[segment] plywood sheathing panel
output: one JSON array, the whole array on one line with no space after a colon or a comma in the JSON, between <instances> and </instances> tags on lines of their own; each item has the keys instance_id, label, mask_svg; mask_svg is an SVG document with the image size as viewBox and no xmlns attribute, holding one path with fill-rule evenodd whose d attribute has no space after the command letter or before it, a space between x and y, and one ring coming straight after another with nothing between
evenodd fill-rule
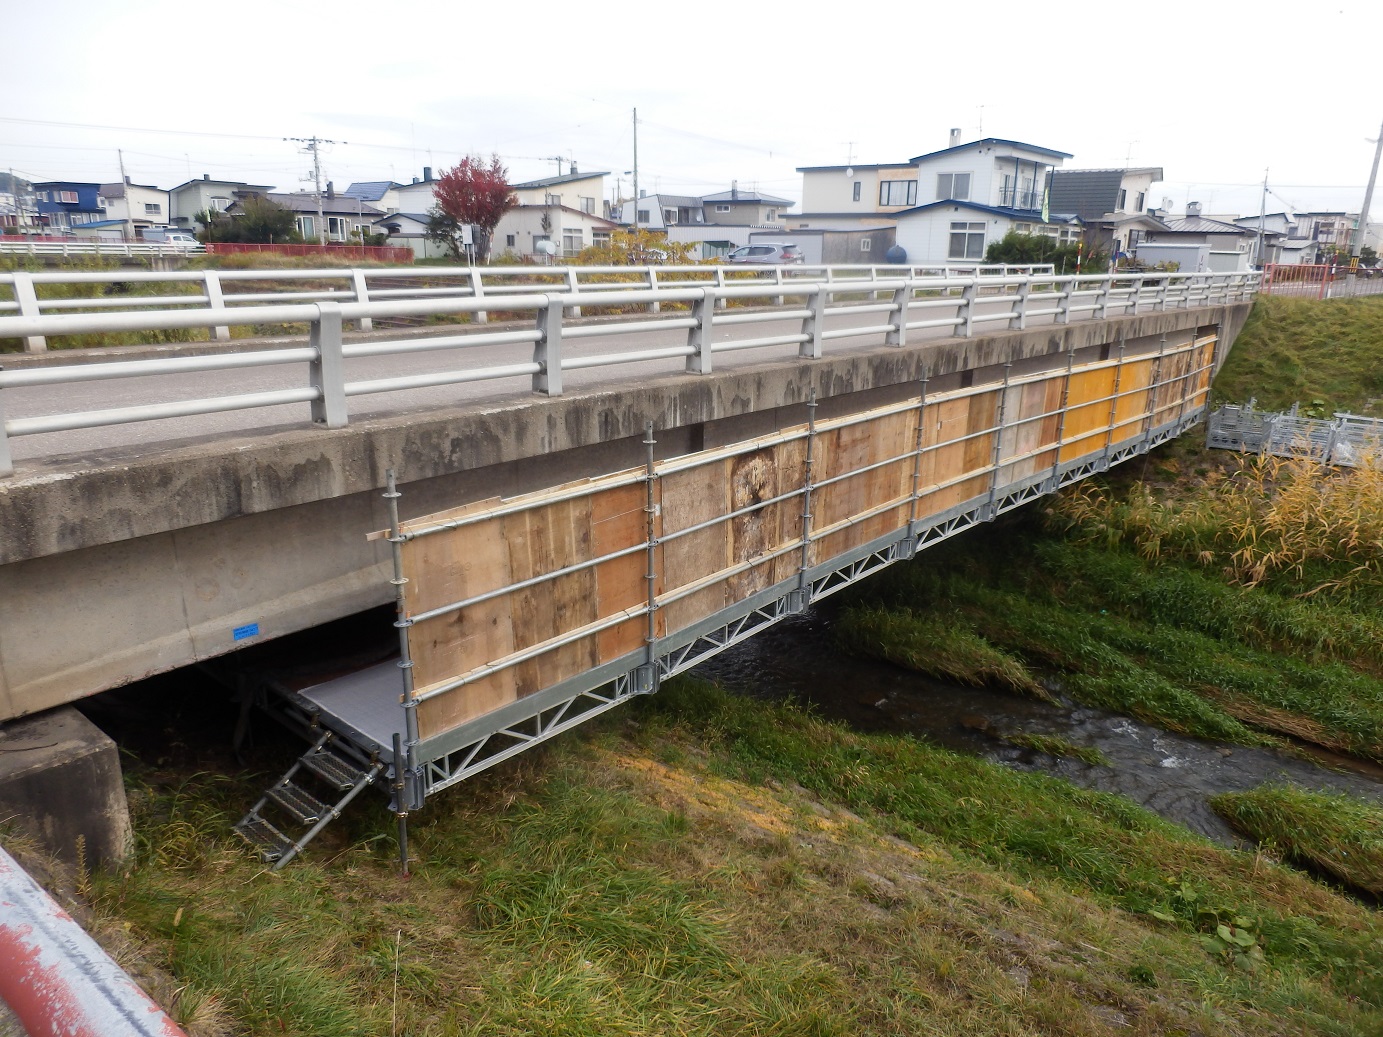
<instances>
[{"instance_id":1,"label":"plywood sheathing panel","mask_svg":"<svg viewBox=\"0 0 1383 1037\"><path fill-rule=\"evenodd\" d=\"M1116 368L1111 365L1083 371L1073 371L1069 381L1068 402L1061 453L1062 462L1079 457L1101 448L1109 426L1111 396L1114 390Z\"/></svg>"},{"instance_id":2,"label":"plywood sheathing panel","mask_svg":"<svg viewBox=\"0 0 1383 1037\"><path fill-rule=\"evenodd\" d=\"M663 537L724 514L729 497L729 475L727 462L719 461L670 474L659 478ZM663 542L661 559L664 592L670 594L730 566L730 544L724 523L717 523L699 531ZM668 630L675 631L726 607L728 590L723 580L669 604L663 610Z\"/></svg>"}]
</instances>

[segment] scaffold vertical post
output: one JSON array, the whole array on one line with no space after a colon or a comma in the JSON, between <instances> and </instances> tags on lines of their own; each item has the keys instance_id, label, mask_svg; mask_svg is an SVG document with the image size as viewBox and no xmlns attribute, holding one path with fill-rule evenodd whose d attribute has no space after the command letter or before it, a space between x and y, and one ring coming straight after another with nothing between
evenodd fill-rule
<instances>
[{"instance_id":1,"label":"scaffold vertical post","mask_svg":"<svg viewBox=\"0 0 1383 1037\"><path fill-rule=\"evenodd\" d=\"M812 523L812 495L814 480L817 399L815 385L810 390L807 405L807 436L805 453L802 498L803 502L802 521L802 538L799 568L798 588L792 602L792 612L802 612L810 603L810 585L808 577L811 565Z\"/></svg>"},{"instance_id":2,"label":"scaffold vertical post","mask_svg":"<svg viewBox=\"0 0 1383 1037\"><path fill-rule=\"evenodd\" d=\"M1103 452L1102 465L1107 468L1114 440L1114 435L1117 418L1123 372L1126 343L1125 333L1121 332L1119 342L1118 360L1115 372L1115 378L1110 403L1106 441Z\"/></svg>"},{"instance_id":3,"label":"scaffold vertical post","mask_svg":"<svg viewBox=\"0 0 1383 1037\"><path fill-rule=\"evenodd\" d=\"M915 436L913 481L909 515L909 536L915 540L918 534L917 527L921 490L922 458L924 450L927 387L929 381L927 368L923 366L920 383Z\"/></svg>"},{"instance_id":4,"label":"scaffold vertical post","mask_svg":"<svg viewBox=\"0 0 1383 1037\"><path fill-rule=\"evenodd\" d=\"M996 419L993 433L994 443L991 460L991 471L989 488L983 516L983 520L992 520L997 515L997 490L999 483L1000 466L1008 391L1010 383L1012 361L1004 364L1004 377L996 412Z\"/></svg>"},{"instance_id":5,"label":"scaffold vertical post","mask_svg":"<svg viewBox=\"0 0 1383 1037\"><path fill-rule=\"evenodd\" d=\"M1074 349L1067 351L1067 365L1063 380L1061 401L1059 406L1058 425L1052 469L1047 492L1054 492L1059 488L1061 455L1064 444L1064 438L1074 360Z\"/></svg>"},{"instance_id":6,"label":"scaffold vertical post","mask_svg":"<svg viewBox=\"0 0 1383 1037\"><path fill-rule=\"evenodd\" d=\"M650 419L645 426L646 468L645 474L646 492L646 589L647 597L646 660L636 684L636 690L645 693L657 692L659 683L657 660L657 582L658 578L657 563L659 503L658 498L654 424Z\"/></svg>"},{"instance_id":7,"label":"scaffold vertical post","mask_svg":"<svg viewBox=\"0 0 1383 1037\"><path fill-rule=\"evenodd\" d=\"M395 591L396 615L395 626L398 631L400 647L399 667L401 678L405 731L394 735L395 810L399 825L401 867L404 874L408 874L407 817L410 807L421 805L422 790L410 788L414 756L419 739L417 704L414 698L414 679L409 634L412 623L409 613L405 589L408 580L404 573L402 546L405 540L400 526L396 472L392 467L386 473L387 490L384 496L388 505L393 566L392 585Z\"/></svg>"},{"instance_id":8,"label":"scaffold vertical post","mask_svg":"<svg viewBox=\"0 0 1383 1037\"><path fill-rule=\"evenodd\" d=\"M1161 389L1161 371L1166 351L1167 337L1164 332L1159 341L1159 348L1150 379L1148 407L1145 422L1143 441L1139 453L1145 452L1149 448Z\"/></svg>"}]
</instances>

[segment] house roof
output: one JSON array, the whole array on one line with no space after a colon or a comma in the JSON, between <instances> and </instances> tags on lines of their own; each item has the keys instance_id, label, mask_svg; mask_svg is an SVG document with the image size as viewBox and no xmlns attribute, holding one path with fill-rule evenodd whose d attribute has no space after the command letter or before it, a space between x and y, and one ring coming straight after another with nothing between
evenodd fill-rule
<instances>
[{"instance_id":1,"label":"house roof","mask_svg":"<svg viewBox=\"0 0 1383 1037\"><path fill-rule=\"evenodd\" d=\"M1131 173L1152 173L1155 179L1161 179L1162 169L1155 167L1146 167L1137 169L1055 170L1051 179L1050 207L1077 214L1084 220L1093 220L1117 211L1118 195L1125 177Z\"/></svg>"},{"instance_id":2,"label":"house roof","mask_svg":"<svg viewBox=\"0 0 1383 1037\"><path fill-rule=\"evenodd\" d=\"M126 184L122 182L116 182L100 185L100 193L103 198L117 198L125 196L126 186L145 190L162 191L162 189L152 185Z\"/></svg>"},{"instance_id":3,"label":"house roof","mask_svg":"<svg viewBox=\"0 0 1383 1037\"><path fill-rule=\"evenodd\" d=\"M1167 229L1161 233L1186 234L1227 234L1246 235L1252 233L1237 225L1203 217L1186 217L1178 219L1168 219L1163 221Z\"/></svg>"},{"instance_id":4,"label":"house roof","mask_svg":"<svg viewBox=\"0 0 1383 1037\"><path fill-rule=\"evenodd\" d=\"M731 190L702 196L701 201L720 204L725 203L766 204L786 207L793 204L792 200L760 193L752 190L733 189Z\"/></svg>"},{"instance_id":5,"label":"house roof","mask_svg":"<svg viewBox=\"0 0 1383 1037\"><path fill-rule=\"evenodd\" d=\"M511 185L512 189L517 190L532 189L559 185L609 175L608 171L601 171L597 172L583 172L571 173L560 176L545 178Z\"/></svg>"},{"instance_id":6,"label":"house roof","mask_svg":"<svg viewBox=\"0 0 1383 1037\"><path fill-rule=\"evenodd\" d=\"M1011 140L991 137L913 157L909 162L916 163L924 160L988 145L1009 146L1035 152L1057 158L1072 158L1073 154Z\"/></svg>"},{"instance_id":7,"label":"house roof","mask_svg":"<svg viewBox=\"0 0 1383 1037\"><path fill-rule=\"evenodd\" d=\"M366 201L379 201L389 190L399 188L403 186L392 181L377 181L373 182L360 182L352 183L341 195L348 197L359 198Z\"/></svg>"},{"instance_id":8,"label":"house roof","mask_svg":"<svg viewBox=\"0 0 1383 1037\"><path fill-rule=\"evenodd\" d=\"M200 184L226 186L261 191L271 191L274 185L255 185L244 182L203 178L199 178L182 183L169 189L170 193L195 184Z\"/></svg>"},{"instance_id":9,"label":"house roof","mask_svg":"<svg viewBox=\"0 0 1383 1037\"><path fill-rule=\"evenodd\" d=\"M331 198L322 195L322 210L324 214L374 216L383 214L380 210L355 198L344 199L341 195ZM315 215L317 211L317 202L315 193L282 193L268 192L261 195L269 200L294 212ZM231 206L241 205L239 200Z\"/></svg>"},{"instance_id":10,"label":"house roof","mask_svg":"<svg viewBox=\"0 0 1383 1037\"><path fill-rule=\"evenodd\" d=\"M861 170L894 169L904 169L911 168L912 162L897 162L895 163L879 163L875 164L863 163L797 167L796 172L829 172L838 171L843 173L846 169Z\"/></svg>"},{"instance_id":11,"label":"house roof","mask_svg":"<svg viewBox=\"0 0 1383 1037\"><path fill-rule=\"evenodd\" d=\"M689 196L666 194L654 194L636 200L640 202L645 202L655 199L662 205L682 207L699 207L702 203L702 199L695 196ZM632 198L625 201L633 201Z\"/></svg>"},{"instance_id":12,"label":"house roof","mask_svg":"<svg viewBox=\"0 0 1383 1037\"><path fill-rule=\"evenodd\" d=\"M1002 216L1013 220L1025 222L1041 222L1041 212L1037 210L990 206L968 201L945 199L893 213L894 218L915 214L919 214L945 206L954 206ZM1079 216L1072 213L1049 212L1049 222L1062 223L1081 223Z\"/></svg>"}]
</instances>

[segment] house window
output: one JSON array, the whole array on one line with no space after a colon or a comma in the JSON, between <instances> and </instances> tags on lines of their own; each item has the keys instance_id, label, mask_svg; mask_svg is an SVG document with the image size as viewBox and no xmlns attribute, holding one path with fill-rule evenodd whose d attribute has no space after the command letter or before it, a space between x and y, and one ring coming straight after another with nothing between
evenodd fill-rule
<instances>
[{"instance_id":1,"label":"house window","mask_svg":"<svg viewBox=\"0 0 1383 1037\"><path fill-rule=\"evenodd\" d=\"M545 193L544 204L549 205L562 205L562 196L559 194Z\"/></svg>"},{"instance_id":2,"label":"house window","mask_svg":"<svg viewBox=\"0 0 1383 1037\"><path fill-rule=\"evenodd\" d=\"M981 222L951 222L950 232L948 258L953 259L978 260L983 258L985 238L985 224Z\"/></svg>"},{"instance_id":3,"label":"house window","mask_svg":"<svg viewBox=\"0 0 1383 1037\"><path fill-rule=\"evenodd\" d=\"M1127 199L1127 190L1121 188L1118 192L1116 206L1116 210L1121 212L1125 210Z\"/></svg>"},{"instance_id":4,"label":"house window","mask_svg":"<svg viewBox=\"0 0 1383 1037\"><path fill-rule=\"evenodd\" d=\"M861 201L862 191L862 183L856 180L853 184L852 201L857 202Z\"/></svg>"},{"instance_id":5,"label":"house window","mask_svg":"<svg viewBox=\"0 0 1383 1037\"><path fill-rule=\"evenodd\" d=\"M161 215L162 211L161 203L144 203L144 211L146 215Z\"/></svg>"},{"instance_id":6,"label":"house window","mask_svg":"<svg viewBox=\"0 0 1383 1037\"><path fill-rule=\"evenodd\" d=\"M338 240L342 240L349 236L350 230L349 221L345 218L331 217L327 217L328 236L333 239Z\"/></svg>"},{"instance_id":7,"label":"house window","mask_svg":"<svg viewBox=\"0 0 1383 1037\"><path fill-rule=\"evenodd\" d=\"M311 238L315 236L315 217L305 215L296 217L296 222L298 233L305 238Z\"/></svg>"},{"instance_id":8,"label":"house window","mask_svg":"<svg viewBox=\"0 0 1383 1037\"><path fill-rule=\"evenodd\" d=\"M580 197L579 202L581 211L588 214L595 214L596 199L593 197Z\"/></svg>"},{"instance_id":9,"label":"house window","mask_svg":"<svg viewBox=\"0 0 1383 1037\"><path fill-rule=\"evenodd\" d=\"M45 191L36 192L36 199L39 201L46 202L50 201L49 192Z\"/></svg>"},{"instance_id":10,"label":"house window","mask_svg":"<svg viewBox=\"0 0 1383 1037\"><path fill-rule=\"evenodd\" d=\"M516 234L508 234L506 237L506 247L513 248L516 244Z\"/></svg>"},{"instance_id":11,"label":"house window","mask_svg":"<svg viewBox=\"0 0 1383 1037\"><path fill-rule=\"evenodd\" d=\"M646 223L650 221L650 210L646 209L638 209L636 220L641 223Z\"/></svg>"},{"instance_id":12,"label":"house window","mask_svg":"<svg viewBox=\"0 0 1383 1037\"><path fill-rule=\"evenodd\" d=\"M970 200L970 173L940 173L937 179L937 200Z\"/></svg>"},{"instance_id":13,"label":"house window","mask_svg":"<svg viewBox=\"0 0 1383 1037\"><path fill-rule=\"evenodd\" d=\"M592 230L592 242L593 246L608 247L610 244L610 234L608 231Z\"/></svg>"},{"instance_id":14,"label":"house window","mask_svg":"<svg viewBox=\"0 0 1383 1037\"><path fill-rule=\"evenodd\" d=\"M220 212L225 212L229 207L232 201L232 198L221 196L212 196L209 200L211 208Z\"/></svg>"},{"instance_id":15,"label":"house window","mask_svg":"<svg viewBox=\"0 0 1383 1037\"><path fill-rule=\"evenodd\" d=\"M910 206L916 204L916 197L917 181L913 180L905 181L881 181L880 186L879 202L881 206Z\"/></svg>"},{"instance_id":16,"label":"house window","mask_svg":"<svg viewBox=\"0 0 1383 1037\"><path fill-rule=\"evenodd\" d=\"M872 248L872 240L869 238L862 238L860 241L860 252L869 252Z\"/></svg>"},{"instance_id":17,"label":"house window","mask_svg":"<svg viewBox=\"0 0 1383 1037\"><path fill-rule=\"evenodd\" d=\"M731 206L728 204L717 204L714 210L718 213L727 213L731 212Z\"/></svg>"},{"instance_id":18,"label":"house window","mask_svg":"<svg viewBox=\"0 0 1383 1037\"><path fill-rule=\"evenodd\" d=\"M775 209L768 209L766 216L766 221L771 222L776 222L777 214Z\"/></svg>"},{"instance_id":19,"label":"house window","mask_svg":"<svg viewBox=\"0 0 1383 1037\"><path fill-rule=\"evenodd\" d=\"M78 194L74 191L58 191L56 200L61 203L67 203L74 204L78 202Z\"/></svg>"},{"instance_id":20,"label":"house window","mask_svg":"<svg viewBox=\"0 0 1383 1037\"><path fill-rule=\"evenodd\" d=\"M1136 197L1136 205L1137 211L1142 212L1144 208L1146 197L1144 192L1139 192Z\"/></svg>"},{"instance_id":21,"label":"house window","mask_svg":"<svg viewBox=\"0 0 1383 1037\"><path fill-rule=\"evenodd\" d=\"M677 210L673 209L663 209L663 219L665 224L672 225L677 223Z\"/></svg>"},{"instance_id":22,"label":"house window","mask_svg":"<svg viewBox=\"0 0 1383 1037\"><path fill-rule=\"evenodd\" d=\"M569 257L574 256L581 252L584 247L583 230L579 228L563 229L563 253Z\"/></svg>"}]
</instances>

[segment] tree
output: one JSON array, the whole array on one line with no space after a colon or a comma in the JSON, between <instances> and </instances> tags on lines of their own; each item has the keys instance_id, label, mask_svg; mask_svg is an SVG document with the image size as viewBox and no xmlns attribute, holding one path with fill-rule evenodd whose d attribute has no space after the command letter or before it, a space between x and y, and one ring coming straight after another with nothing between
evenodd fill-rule
<instances>
[{"instance_id":1,"label":"tree","mask_svg":"<svg viewBox=\"0 0 1383 1037\"><path fill-rule=\"evenodd\" d=\"M1058 273L1074 273L1078 268L1083 272L1101 272L1108 267L1109 254L1088 248L1081 242L1061 243L1057 238L1047 235L1022 234L1011 230L1000 241L991 242L986 251L985 262L1013 264L1052 263Z\"/></svg>"},{"instance_id":2,"label":"tree","mask_svg":"<svg viewBox=\"0 0 1383 1037\"><path fill-rule=\"evenodd\" d=\"M662 263L685 264L698 261L691 254L696 245L689 242L671 242L664 236L642 228L637 231L615 231L607 242L586 247L577 257L577 263L584 265L645 265Z\"/></svg>"},{"instance_id":3,"label":"tree","mask_svg":"<svg viewBox=\"0 0 1383 1037\"><path fill-rule=\"evenodd\" d=\"M195 219L203 225L202 240L206 242L281 243L300 241L294 211L256 194L243 199L239 204L240 212L233 215L209 210L197 213Z\"/></svg>"},{"instance_id":4,"label":"tree","mask_svg":"<svg viewBox=\"0 0 1383 1037\"><path fill-rule=\"evenodd\" d=\"M452 258L463 258L462 227L470 224L474 229L476 257L482 263L488 259L494 230L503 216L518 203L507 180L508 173L496 153L487 163L478 156L467 156L456 166L441 173L435 189L436 203L429 213L428 238L444 246Z\"/></svg>"}]
</instances>

